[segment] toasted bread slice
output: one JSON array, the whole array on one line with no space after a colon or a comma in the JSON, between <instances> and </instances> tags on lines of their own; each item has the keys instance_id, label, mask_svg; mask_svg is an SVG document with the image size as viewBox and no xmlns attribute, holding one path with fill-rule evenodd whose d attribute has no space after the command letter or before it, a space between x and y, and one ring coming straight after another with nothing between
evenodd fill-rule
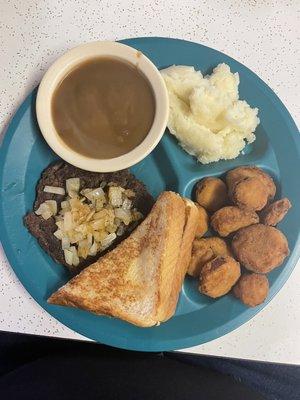
<instances>
[{"instance_id":1,"label":"toasted bread slice","mask_svg":"<svg viewBox=\"0 0 300 400\"><path fill-rule=\"evenodd\" d=\"M197 207L195 203L188 199L184 198L185 206L186 206L185 213L186 215L185 220L185 224L181 243L179 256L173 276L174 277L172 290L170 298L170 302L169 311L166 316L166 320L170 318L175 312L179 296L184 279L191 259L192 247L193 241L194 241L199 221L199 212Z\"/></svg>"},{"instance_id":2,"label":"toasted bread slice","mask_svg":"<svg viewBox=\"0 0 300 400\"><path fill-rule=\"evenodd\" d=\"M162 192L146 219L139 225L133 233L113 250L88 267L62 287L49 298L48 303L76 307L99 314L103 314L116 317L142 327L152 326L168 319L174 314L181 285L189 260L184 260L183 238L188 241L187 236L192 236L193 229L188 228L190 219L186 219L186 209L189 216L190 211L185 202L180 196L172 192Z\"/></svg>"}]
</instances>

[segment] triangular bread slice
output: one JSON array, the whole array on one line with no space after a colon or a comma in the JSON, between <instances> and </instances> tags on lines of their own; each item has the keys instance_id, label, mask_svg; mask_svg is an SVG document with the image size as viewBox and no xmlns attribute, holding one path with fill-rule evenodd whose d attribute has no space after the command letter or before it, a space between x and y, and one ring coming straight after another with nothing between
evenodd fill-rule
<instances>
[{"instance_id":1,"label":"triangular bread slice","mask_svg":"<svg viewBox=\"0 0 300 400\"><path fill-rule=\"evenodd\" d=\"M194 207L185 201L178 195L172 192L163 192L157 200L150 213L129 237L122 242L113 250L88 267L62 287L49 298L48 303L76 307L99 314L103 314L116 317L142 327L152 326L168 319L174 314L183 279L190 259L191 245L195 235L196 227L194 220Z\"/></svg>"}]
</instances>

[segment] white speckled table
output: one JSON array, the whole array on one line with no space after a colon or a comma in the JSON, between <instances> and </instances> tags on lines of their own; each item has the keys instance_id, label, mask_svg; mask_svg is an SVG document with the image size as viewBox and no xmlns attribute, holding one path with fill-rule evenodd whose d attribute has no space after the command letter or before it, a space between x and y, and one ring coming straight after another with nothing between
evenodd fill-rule
<instances>
[{"instance_id":1,"label":"white speckled table","mask_svg":"<svg viewBox=\"0 0 300 400\"><path fill-rule=\"evenodd\" d=\"M296 39L299 34L299 2L295 0L285 1L227 0L217 1L181 0L150 1L142 0L104 0L100 1L72 0L34 0L28 1L0 0L0 48L1 54L0 77L0 131L4 130L11 116L26 95L40 80L47 67L67 49L83 42L99 39L114 39L139 36L165 36L182 38L202 43L222 51L244 63L270 85L283 101L295 119L299 121L299 43ZM186 350L195 353L277 362L300 364L300 292L299 288L300 274L299 262L285 286L263 311L250 321L231 333L209 343ZM0 330L85 340L85 338L65 327L40 308L17 280L0 247Z\"/></svg>"}]
</instances>

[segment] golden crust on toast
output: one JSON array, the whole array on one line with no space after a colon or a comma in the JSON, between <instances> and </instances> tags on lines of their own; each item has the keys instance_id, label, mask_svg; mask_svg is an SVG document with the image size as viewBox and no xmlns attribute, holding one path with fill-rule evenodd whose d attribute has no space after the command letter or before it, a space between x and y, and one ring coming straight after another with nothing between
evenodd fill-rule
<instances>
[{"instance_id":1,"label":"golden crust on toast","mask_svg":"<svg viewBox=\"0 0 300 400\"><path fill-rule=\"evenodd\" d=\"M182 199L179 195L172 192L163 192L157 200L150 213L129 237L122 242L113 250L88 267L62 287L49 298L49 303L80 308L94 313L113 316L143 327L152 326L168 319L174 314L181 286L190 260L191 248L197 225L194 221L197 210L193 203Z\"/></svg>"}]
</instances>

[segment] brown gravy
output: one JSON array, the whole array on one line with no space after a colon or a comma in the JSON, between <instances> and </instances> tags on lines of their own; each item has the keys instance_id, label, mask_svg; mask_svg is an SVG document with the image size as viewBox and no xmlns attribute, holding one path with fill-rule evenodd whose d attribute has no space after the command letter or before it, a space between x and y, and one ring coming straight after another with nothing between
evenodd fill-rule
<instances>
[{"instance_id":1,"label":"brown gravy","mask_svg":"<svg viewBox=\"0 0 300 400\"><path fill-rule=\"evenodd\" d=\"M146 77L133 65L113 58L96 58L83 63L70 72L57 87L52 98L52 115L55 127L60 137L70 148L83 155L94 158L106 159L120 156L129 152L141 143L149 132L153 122L155 111L155 101L152 89Z\"/></svg>"}]
</instances>

